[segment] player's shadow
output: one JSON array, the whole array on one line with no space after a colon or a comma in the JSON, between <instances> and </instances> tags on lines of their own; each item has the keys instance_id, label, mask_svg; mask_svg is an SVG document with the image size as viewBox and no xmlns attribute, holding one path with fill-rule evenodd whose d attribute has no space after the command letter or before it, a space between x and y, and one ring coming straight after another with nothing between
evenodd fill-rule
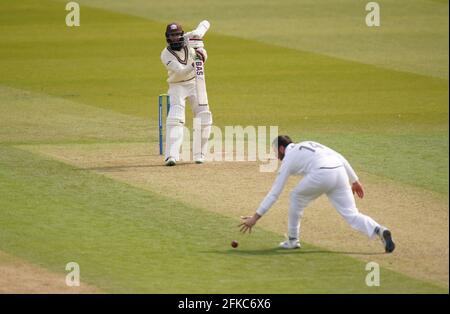
<instances>
[{"instance_id":1,"label":"player's shadow","mask_svg":"<svg viewBox=\"0 0 450 314\"><path fill-rule=\"evenodd\" d=\"M270 255L281 255L290 254L288 255L297 254L299 255L304 254L328 254L326 255L334 254L357 255L363 255L367 256L372 255L383 255L387 253L381 252L353 251L332 251L321 249L298 249L288 250L280 248L275 248L252 250L241 249L237 248L238 249L219 250L204 252L202 253L211 253L231 255L255 255L259 256Z\"/></svg>"},{"instance_id":2,"label":"player's shadow","mask_svg":"<svg viewBox=\"0 0 450 314\"><path fill-rule=\"evenodd\" d=\"M116 172L127 171L127 169L143 168L147 168L162 167L170 168L172 167L168 167L163 164L148 164L144 165L122 165L110 166L98 167L78 168L74 170L85 171L91 171L110 172ZM176 167L191 165L193 165L189 163L177 163Z\"/></svg>"}]
</instances>

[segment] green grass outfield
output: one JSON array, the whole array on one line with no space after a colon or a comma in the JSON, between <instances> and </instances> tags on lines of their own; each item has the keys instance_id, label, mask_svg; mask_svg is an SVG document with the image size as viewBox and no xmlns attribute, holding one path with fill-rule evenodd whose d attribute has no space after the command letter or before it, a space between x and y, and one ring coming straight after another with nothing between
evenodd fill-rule
<instances>
[{"instance_id":1,"label":"green grass outfield","mask_svg":"<svg viewBox=\"0 0 450 314\"><path fill-rule=\"evenodd\" d=\"M166 91L165 71L158 58L165 44L163 36L166 20L176 19L190 26L204 18L211 18L212 28L207 38L208 59L207 66L208 91L216 125L276 125L297 139L315 139L334 147L348 157L357 169L437 193L448 199L448 1L395 1L399 3L411 3L406 11L420 22L408 24L401 15L401 5L386 1L386 23L378 30L351 26L358 23L358 9L346 0L330 15L330 5L319 0L312 8L323 22L320 6L326 13L326 23L315 23L319 40L314 41L314 33L290 45L289 38L295 38L296 27L286 29L286 23L264 29L263 18L278 20L283 12L304 12L291 1L281 2L277 10L262 5L249 16L249 30L241 32L236 28L246 24L242 16L223 14L218 10L181 13L187 5L174 6L169 12L163 3L132 1L120 4L107 1L91 1L98 9L82 5L80 28L68 28L65 24L65 1L0 1L0 97L0 231L0 249L57 272L63 272L68 259L80 261L84 280L108 292L443 292L449 291L390 271L381 288L369 289L364 285L365 264L355 259L308 246L301 252L290 254L271 249L274 235L262 229L246 240L251 251L228 250L229 235L234 234L236 221L159 196L14 148L16 144L102 143L113 142L157 141L157 95ZM311 25L316 17L302 14L298 27ZM246 0L234 4L243 9L257 5L254 1ZM346 22L344 12L351 12L353 18ZM290 21L298 21L293 13Z\"/></svg>"},{"instance_id":2,"label":"green grass outfield","mask_svg":"<svg viewBox=\"0 0 450 314\"><path fill-rule=\"evenodd\" d=\"M302 250L286 252L274 248L274 240L281 237L263 230L257 230L252 236L240 241L243 249L232 250L229 242L236 233L237 221L152 194L109 179L19 150L3 147L0 151L0 188L3 195L0 202L2 227L0 231L1 249L56 272L63 272L67 261L77 261L80 265L82 280L108 292L153 293L372 293L429 293L444 292L444 289L386 270L382 270L380 287L370 288L365 285L365 263L355 259L307 245Z\"/></svg>"},{"instance_id":3,"label":"green grass outfield","mask_svg":"<svg viewBox=\"0 0 450 314\"><path fill-rule=\"evenodd\" d=\"M298 139L317 139L334 147L349 157L359 169L446 194L448 186L448 79L439 78L397 71L287 48L211 33L208 37L208 85L216 125L280 125L280 131L291 134ZM44 93L81 103L144 117L155 124L157 117L157 95L166 91L165 70L158 59L164 43L164 25L139 18L83 7L82 27L70 30L64 23L65 12L60 2L44 1L40 5L24 0L14 4L2 4L2 44L0 48L1 84ZM4 121L14 127L21 127L13 121ZM154 131L150 139L157 140Z\"/></svg>"}]
</instances>

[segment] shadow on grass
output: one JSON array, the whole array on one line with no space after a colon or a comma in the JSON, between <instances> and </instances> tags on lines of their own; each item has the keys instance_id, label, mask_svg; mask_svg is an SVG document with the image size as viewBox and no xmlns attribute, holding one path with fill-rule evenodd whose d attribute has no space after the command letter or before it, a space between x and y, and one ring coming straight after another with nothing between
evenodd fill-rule
<instances>
[{"instance_id":1,"label":"shadow on grass","mask_svg":"<svg viewBox=\"0 0 450 314\"><path fill-rule=\"evenodd\" d=\"M124 165L110 166L100 167L78 168L74 170L89 171L96 171L107 172L126 171L127 169L140 168L145 168L164 167L171 168L164 165L164 163L159 164L137 165ZM194 165L194 163L177 163L175 167Z\"/></svg>"},{"instance_id":2,"label":"shadow on grass","mask_svg":"<svg viewBox=\"0 0 450 314\"><path fill-rule=\"evenodd\" d=\"M288 250L279 248L275 248L254 250L245 250L237 248L235 249L221 250L203 251L200 253L206 253L223 254L227 255L231 254L238 255L261 255L259 256L268 255L279 255L290 254L288 255L297 254L299 255L304 254L334 254L357 255L364 255L368 256L375 255L383 255L387 253L381 252L349 251L332 251L321 249L300 249Z\"/></svg>"}]
</instances>

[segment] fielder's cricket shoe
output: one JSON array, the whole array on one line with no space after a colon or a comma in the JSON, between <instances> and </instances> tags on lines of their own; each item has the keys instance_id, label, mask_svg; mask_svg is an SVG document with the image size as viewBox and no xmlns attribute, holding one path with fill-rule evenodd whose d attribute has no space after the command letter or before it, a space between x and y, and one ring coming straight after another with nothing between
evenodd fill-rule
<instances>
[{"instance_id":1,"label":"fielder's cricket shoe","mask_svg":"<svg viewBox=\"0 0 450 314\"><path fill-rule=\"evenodd\" d=\"M175 166L176 164L176 160L174 158L170 157L168 157L165 161L165 165L168 166Z\"/></svg>"},{"instance_id":2,"label":"fielder's cricket shoe","mask_svg":"<svg viewBox=\"0 0 450 314\"><path fill-rule=\"evenodd\" d=\"M300 243L298 239L288 239L285 241L280 243L279 246L280 248L287 249L296 249L301 248L301 247Z\"/></svg>"},{"instance_id":3,"label":"fielder's cricket shoe","mask_svg":"<svg viewBox=\"0 0 450 314\"><path fill-rule=\"evenodd\" d=\"M378 227L376 231L380 238L385 248L385 252L388 253L392 253L395 249L395 244L393 241L391 231L385 227Z\"/></svg>"}]
</instances>

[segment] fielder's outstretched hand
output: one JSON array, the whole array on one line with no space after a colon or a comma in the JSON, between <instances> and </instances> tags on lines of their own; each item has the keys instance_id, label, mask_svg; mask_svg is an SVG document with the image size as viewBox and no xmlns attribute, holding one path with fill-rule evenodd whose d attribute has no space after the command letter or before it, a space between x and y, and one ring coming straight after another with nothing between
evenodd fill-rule
<instances>
[{"instance_id":1,"label":"fielder's outstretched hand","mask_svg":"<svg viewBox=\"0 0 450 314\"><path fill-rule=\"evenodd\" d=\"M245 234L248 230L250 234L252 230L252 228L256 223L257 221L261 216L255 213L255 215L253 216L241 216L241 218L243 221L242 223L237 226L240 227L240 231Z\"/></svg>"},{"instance_id":2,"label":"fielder's outstretched hand","mask_svg":"<svg viewBox=\"0 0 450 314\"><path fill-rule=\"evenodd\" d=\"M362 199L364 196L364 190L360 182L356 181L352 184L352 191L354 195L355 193L359 196L358 197Z\"/></svg>"}]
</instances>

